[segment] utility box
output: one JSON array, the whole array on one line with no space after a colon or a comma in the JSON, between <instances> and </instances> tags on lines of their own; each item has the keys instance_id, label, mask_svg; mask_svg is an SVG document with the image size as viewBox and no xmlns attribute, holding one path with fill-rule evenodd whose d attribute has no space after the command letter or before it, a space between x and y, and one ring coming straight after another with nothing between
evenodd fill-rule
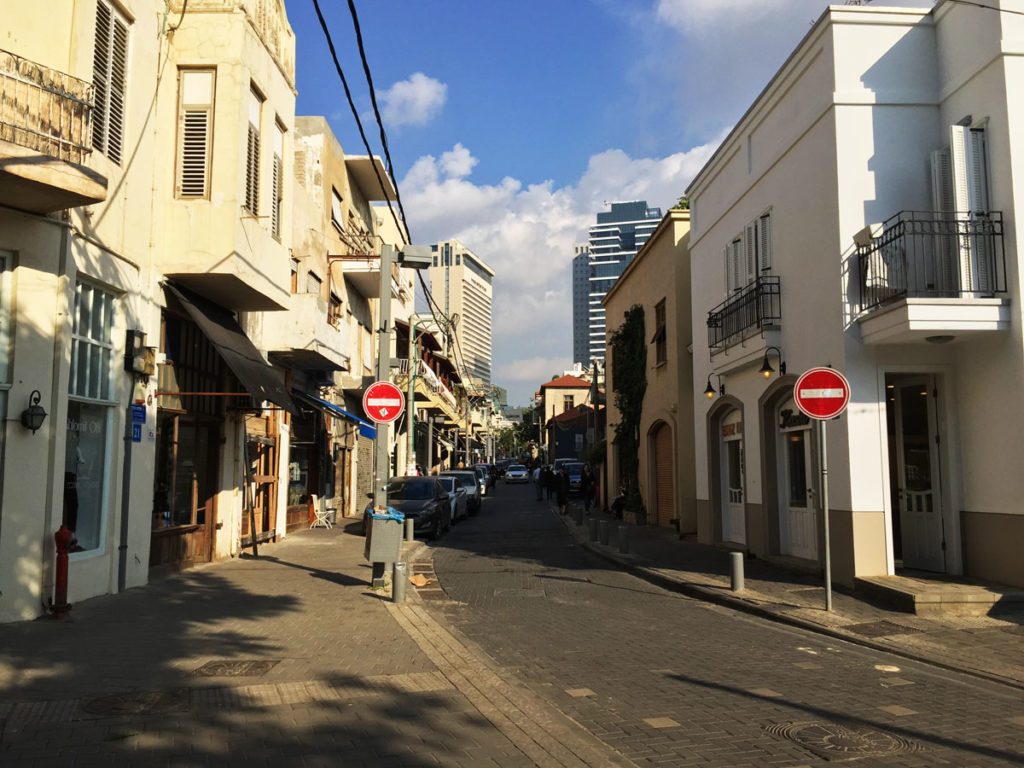
<instances>
[{"instance_id":1,"label":"utility box","mask_svg":"<svg viewBox=\"0 0 1024 768\"><path fill-rule=\"evenodd\" d=\"M370 516L364 548L364 558L371 563L380 563L391 564L398 561L404 533L404 514L390 507L386 509L374 509Z\"/></svg>"}]
</instances>

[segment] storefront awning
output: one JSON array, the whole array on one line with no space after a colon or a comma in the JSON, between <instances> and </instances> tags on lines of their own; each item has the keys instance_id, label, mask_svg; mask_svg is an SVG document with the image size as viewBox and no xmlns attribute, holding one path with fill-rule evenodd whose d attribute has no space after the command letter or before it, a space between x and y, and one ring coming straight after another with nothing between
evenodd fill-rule
<instances>
[{"instance_id":1,"label":"storefront awning","mask_svg":"<svg viewBox=\"0 0 1024 768\"><path fill-rule=\"evenodd\" d=\"M297 408L285 385L283 372L276 370L266 362L255 346L238 325L231 312L201 297L187 289L168 282L163 287L176 297L192 319L217 350L221 357L243 386L258 402L269 401L296 415Z\"/></svg>"},{"instance_id":2,"label":"storefront awning","mask_svg":"<svg viewBox=\"0 0 1024 768\"><path fill-rule=\"evenodd\" d=\"M293 390L293 394L297 396L299 400L319 410L335 417L344 419L357 425L359 429L359 434L372 439L376 438L376 429L374 425L343 409L331 402L300 390Z\"/></svg>"}]
</instances>

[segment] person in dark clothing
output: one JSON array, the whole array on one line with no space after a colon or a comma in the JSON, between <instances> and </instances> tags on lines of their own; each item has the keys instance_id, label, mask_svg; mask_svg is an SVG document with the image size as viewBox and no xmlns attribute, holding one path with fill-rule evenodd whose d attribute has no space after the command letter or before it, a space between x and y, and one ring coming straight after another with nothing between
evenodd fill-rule
<instances>
[{"instance_id":1,"label":"person in dark clothing","mask_svg":"<svg viewBox=\"0 0 1024 768\"><path fill-rule=\"evenodd\" d=\"M556 503L559 509L560 514L565 514L567 510L568 497L569 493L569 478L564 466L560 466L555 476Z\"/></svg>"},{"instance_id":2,"label":"person in dark clothing","mask_svg":"<svg viewBox=\"0 0 1024 768\"><path fill-rule=\"evenodd\" d=\"M556 490L556 477L550 466L545 465L542 471L542 482L546 491L546 498L550 501Z\"/></svg>"},{"instance_id":3,"label":"person in dark clothing","mask_svg":"<svg viewBox=\"0 0 1024 768\"><path fill-rule=\"evenodd\" d=\"M584 466L581 473L580 489L583 499L585 512L589 513L590 507L594 499L595 481L595 477L588 462Z\"/></svg>"}]
</instances>

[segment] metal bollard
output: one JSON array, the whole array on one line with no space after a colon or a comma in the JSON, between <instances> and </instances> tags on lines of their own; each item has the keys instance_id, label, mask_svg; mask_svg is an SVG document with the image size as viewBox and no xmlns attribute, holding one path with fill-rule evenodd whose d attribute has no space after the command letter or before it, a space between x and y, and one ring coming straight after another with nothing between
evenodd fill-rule
<instances>
[{"instance_id":1,"label":"metal bollard","mask_svg":"<svg viewBox=\"0 0 1024 768\"><path fill-rule=\"evenodd\" d=\"M54 535L56 551L55 596L51 608L55 618L63 620L68 619L71 606L67 603L68 583L68 555L70 544L73 538L73 534L63 523Z\"/></svg>"},{"instance_id":2,"label":"metal bollard","mask_svg":"<svg viewBox=\"0 0 1024 768\"><path fill-rule=\"evenodd\" d=\"M592 517L587 519L588 529L588 541L598 541L598 520Z\"/></svg>"},{"instance_id":3,"label":"metal bollard","mask_svg":"<svg viewBox=\"0 0 1024 768\"><path fill-rule=\"evenodd\" d=\"M629 526L625 524L618 525L618 548L620 554L629 554Z\"/></svg>"},{"instance_id":4,"label":"metal bollard","mask_svg":"<svg viewBox=\"0 0 1024 768\"><path fill-rule=\"evenodd\" d=\"M740 591L744 589L744 577L743 552L730 552L731 578L731 587L732 591Z\"/></svg>"},{"instance_id":5,"label":"metal bollard","mask_svg":"<svg viewBox=\"0 0 1024 768\"><path fill-rule=\"evenodd\" d=\"M406 586L408 581L407 574L407 564L404 562L394 562L393 567L392 594L392 602L397 603L401 603L405 602L406 596Z\"/></svg>"},{"instance_id":6,"label":"metal bollard","mask_svg":"<svg viewBox=\"0 0 1024 768\"><path fill-rule=\"evenodd\" d=\"M405 526L405 541L409 542L414 541L414 519L408 518L404 520Z\"/></svg>"},{"instance_id":7,"label":"metal bollard","mask_svg":"<svg viewBox=\"0 0 1024 768\"><path fill-rule=\"evenodd\" d=\"M610 524L608 520L599 520L599 540L602 545L609 545Z\"/></svg>"},{"instance_id":8,"label":"metal bollard","mask_svg":"<svg viewBox=\"0 0 1024 768\"><path fill-rule=\"evenodd\" d=\"M573 518L574 522L577 526L582 525L584 516L583 511L578 505L573 508Z\"/></svg>"}]
</instances>

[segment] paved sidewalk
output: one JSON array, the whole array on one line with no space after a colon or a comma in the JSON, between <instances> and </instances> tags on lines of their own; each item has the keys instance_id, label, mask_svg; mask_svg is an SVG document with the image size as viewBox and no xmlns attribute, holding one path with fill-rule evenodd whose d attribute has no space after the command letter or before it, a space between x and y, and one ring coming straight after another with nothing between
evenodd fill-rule
<instances>
[{"instance_id":1,"label":"paved sidewalk","mask_svg":"<svg viewBox=\"0 0 1024 768\"><path fill-rule=\"evenodd\" d=\"M577 754L590 754L586 766L631 765L526 690L505 679L489 660L422 612L411 585L404 605L391 603L389 590L373 590L357 524L298 532L273 545L261 545L259 559L248 556L193 568L123 593L74 604L69 621L41 620L0 626L0 766L125 765L200 766L449 766L519 768L536 765L581 768ZM404 544L403 559L413 559L423 543Z\"/></svg>"},{"instance_id":2,"label":"paved sidewalk","mask_svg":"<svg viewBox=\"0 0 1024 768\"><path fill-rule=\"evenodd\" d=\"M832 587L832 612L825 611L825 590L820 577L797 574L755 558L744 559L744 590L732 592L729 553L685 538L681 540L674 530L650 526L628 526L628 554L619 553L618 530L622 522L605 515L596 515L597 519L609 521L608 545L590 540L587 523L577 527L571 513L562 518L567 528L584 547L646 579L679 592L908 657L1024 689L1024 609L1019 606L1000 614L977 617L925 617L888 609L843 589Z\"/></svg>"}]
</instances>

